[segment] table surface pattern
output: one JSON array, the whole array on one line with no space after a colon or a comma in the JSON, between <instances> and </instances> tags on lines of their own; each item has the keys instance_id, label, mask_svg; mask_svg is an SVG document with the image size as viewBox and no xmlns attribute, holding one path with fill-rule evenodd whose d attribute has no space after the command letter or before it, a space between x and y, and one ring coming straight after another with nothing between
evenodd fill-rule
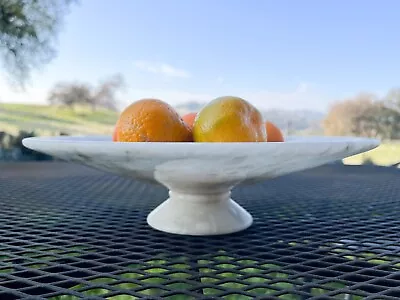
<instances>
[{"instance_id":1,"label":"table surface pattern","mask_svg":"<svg viewBox=\"0 0 400 300\"><path fill-rule=\"evenodd\" d=\"M163 187L135 181L72 164L51 162L36 163L0 164L0 299L106 299L117 300L140 299L351 299L400 299L400 171L394 168L330 165L247 186L240 186L234 189L232 197L254 216L254 225L244 232L220 237L195 237L171 235L153 230L146 224L146 216L154 207L167 198L167 190Z\"/></svg>"}]
</instances>

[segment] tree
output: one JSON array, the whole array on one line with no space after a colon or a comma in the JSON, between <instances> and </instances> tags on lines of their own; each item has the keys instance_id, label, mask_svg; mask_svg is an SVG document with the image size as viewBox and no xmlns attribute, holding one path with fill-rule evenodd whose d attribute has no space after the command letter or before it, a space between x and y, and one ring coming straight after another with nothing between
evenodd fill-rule
<instances>
[{"instance_id":1,"label":"tree","mask_svg":"<svg viewBox=\"0 0 400 300\"><path fill-rule=\"evenodd\" d=\"M54 88L49 92L48 100L51 105L63 105L72 108L76 105L85 105L89 104L92 100L91 89L89 85L82 83L69 83L65 82L56 84Z\"/></svg>"},{"instance_id":2,"label":"tree","mask_svg":"<svg viewBox=\"0 0 400 300\"><path fill-rule=\"evenodd\" d=\"M67 106L72 108L76 105L89 105L94 111L99 107L115 110L117 109L117 101L116 94L120 89L124 87L124 78L118 74L102 81L95 89L88 84L79 82L64 82L56 84L50 92L48 98L49 103L52 105L60 105Z\"/></svg>"},{"instance_id":3,"label":"tree","mask_svg":"<svg viewBox=\"0 0 400 300\"><path fill-rule=\"evenodd\" d=\"M370 137L385 139L397 139L400 135L400 112L386 105L385 101L378 100L376 96L369 94L361 94L354 98L335 103L331 108L323 123L325 134L330 135L337 135L341 136L348 135Z\"/></svg>"},{"instance_id":4,"label":"tree","mask_svg":"<svg viewBox=\"0 0 400 300\"><path fill-rule=\"evenodd\" d=\"M90 100L89 103L94 111L98 107L106 108L112 110L116 110L117 106L116 93L125 86L125 82L123 77L119 73L101 82L91 98L91 102Z\"/></svg>"},{"instance_id":5,"label":"tree","mask_svg":"<svg viewBox=\"0 0 400 300\"><path fill-rule=\"evenodd\" d=\"M384 98L384 102L386 106L400 112L400 88L392 88Z\"/></svg>"},{"instance_id":6,"label":"tree","mask_svg":"<svg viewBox=\"0 0 400 300\"><path fill-rule=\"evenodd\" d=\"M379 138L385 140L391 140L400 138L400 115L399 111L397 111L385 105L384 102L379 102L371 106L366 110L365 110L363 115L359 115L354 121L355 121L356 132L358 132L360 136L373 137Z\"/></svg>"},{"instance_id":7,"label":"tree","mask_svg":"<svg viewBox=\"0 0 400 300\"><path fill-rule=\"evenodd\" d=\"M364 111L368 110L373 105L376 100L376 96L369 94L361 94L354 98L345 100L338 102L334 103L331 107L326 117L323 122L325 134L330 135L336 135L340 136L349 135L357 135L359 134L356 123L357 118L358 118L364 114Z\"/></svg>"},{"instance_id":8,"label":"tree","mask_svg":"<svg viewBox=\"0 0 400 300\"><path fill-rule=\"evenodd\" d=\"M5 68L8 72L18 83L23 84L29 76L32 69L39 67L49 62L55 55L55 41L64 16L69 6L75 0L0 0L0 52Z\"/></svg>"}]
</instances>

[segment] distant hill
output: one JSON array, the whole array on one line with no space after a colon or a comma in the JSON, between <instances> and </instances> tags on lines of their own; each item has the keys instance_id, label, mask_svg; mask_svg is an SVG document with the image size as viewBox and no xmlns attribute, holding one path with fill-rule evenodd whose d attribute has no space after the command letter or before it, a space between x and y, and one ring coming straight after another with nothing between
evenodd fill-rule
<instances>
[{"instance_id":1,"label":"distant hill","mask_svg":"<svg viewBox=\"0 0 400 300\"><path fill-rule=\"evenodd\" d=\"M291 110L272 109L268 110L260 110L265 120L269 120L275 124L287 133L294 134L308 135L315 134L322 134L322 130L321 123L324 117L323 113L317 111L307 110ZM200 110L205 104L203 103L192 101L177 105L176 108L180 114L184 114L190 112L196 112Z\"/></svg>"},{"instance_id":2,"label":"distant hill","mask_svg":"<svg viewBox=\"0 0 400 300\"><path fill-rule=\"evenodd\" d=\"M269 120L285 131L286 133L295 134L302 134L306 135L315 134L322 135L322 128L321 123L324 117L324 114L316 111L306 110L282 110L273 109L269 110L261 111L265 120Z\"/></svg>"}]
</instances>

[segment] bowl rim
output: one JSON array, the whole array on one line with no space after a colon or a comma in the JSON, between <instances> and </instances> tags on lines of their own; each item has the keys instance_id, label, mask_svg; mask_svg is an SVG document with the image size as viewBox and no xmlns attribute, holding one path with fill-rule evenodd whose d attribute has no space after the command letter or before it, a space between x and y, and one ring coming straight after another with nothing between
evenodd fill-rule
<instances>
[{"instance_id":1,"label":"bowl rim","mask_svg":"<svg viewBox=\"0 0 400 300\"><path fill-rule=\"evenodd\" d=\"M277 145L306 143L318 144L323 143L339 143L350 142L357 143L376 144L377 146L382 142L376 138L375 138L344 136L287 136L285 142L116 142L112 141L111 135L72 135L70 136L51 136L29 137L22 140L24 142L30 142L61 143L85 143L89 144L98 143L110 145L110 144L119 145L174 145L197 145L195 146L205 145Z\"/></svg>"}]
</instances>

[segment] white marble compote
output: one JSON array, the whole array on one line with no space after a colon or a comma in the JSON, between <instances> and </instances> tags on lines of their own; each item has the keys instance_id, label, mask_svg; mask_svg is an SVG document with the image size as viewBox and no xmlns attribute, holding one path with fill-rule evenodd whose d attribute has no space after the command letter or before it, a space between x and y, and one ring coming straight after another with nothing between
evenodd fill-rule
<instances>
[{"instance_id":1,"label":"white marble compote","mask_svg":"<svg viewBox=\"0 0 400 300\"><path fill-rule=\"evenodd\" d=\"M379 145L379 141L374 139L343 137L290 137L283 143L130 143L112 142L109 136L64 137L36 137L23 139L24 146L69 161L76 162L106 171L139 179L154 180L169 188L169 198L153 210L147 217L148 224L155 229L171 233L189 235L217 235L233 233L246 229L252 224L252 216L230 197L232 188L238 184L273 178L286 174L318 166L375 148Z\"/></svg>"}]
</instances>

